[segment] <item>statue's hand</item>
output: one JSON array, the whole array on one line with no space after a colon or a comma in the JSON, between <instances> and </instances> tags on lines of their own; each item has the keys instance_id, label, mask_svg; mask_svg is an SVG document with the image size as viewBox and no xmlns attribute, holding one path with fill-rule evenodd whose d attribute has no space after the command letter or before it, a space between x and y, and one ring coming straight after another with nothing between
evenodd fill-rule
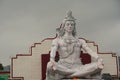
<instances>
[{"instance_id":1,"label":"statue's hand","mask_svg":"<svg viewBox=\"0 0 120 80\"><path fill-rule=\"evenodd\" d=\"M56 70L54 68L54 67L56 63L54 60L50 60L48 63L47 67L50 69Z\"/></svg>"},{"instance_id":2,"label":"statue's hand","mask_svg":"<svg viewBox=\"0 0 120 80\"><path fill-rule=\"evenodd\" d=\"M97 62L98 62L98 67L101 69L103 69L104 66L103 59L99 58Z\"/></svg>"}]
</instances>

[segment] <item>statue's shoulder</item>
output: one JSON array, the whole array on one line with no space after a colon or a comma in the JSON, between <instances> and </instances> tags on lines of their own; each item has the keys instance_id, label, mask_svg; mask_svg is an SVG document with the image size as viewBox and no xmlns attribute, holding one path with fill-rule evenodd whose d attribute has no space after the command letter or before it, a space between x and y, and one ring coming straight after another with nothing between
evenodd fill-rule
<instances>
[{"instance_id":1,"label":"statue's shoulder","mask_svg":"<svg viewBox=\"0 0 120 80\"><path fill-rule=\"evenodd\" d=\"M55 37L57 38L53 39L52 43L59 43L60 39L59 37Z\"/></svg>"},{"instance_id":2,"label":"statue's shoulder","mask_svg":"<svg viewBox=\"0 0 120 80\"><path fill-rule=\"evenodd\" d=\"M79 42L84 43L86 43L86 40L82 38L78 38Z\"/></svg>"},{"instance_id":3,"label":"statue's shoulder","mask_svg":"<svg viewBox=\"0 0 120 80\"><path fill-rule=\"evenodd\" d=\"M58 38L56 38L51 41L53 42L57 42L58 40Z\"/></svg>"}]
</instances>

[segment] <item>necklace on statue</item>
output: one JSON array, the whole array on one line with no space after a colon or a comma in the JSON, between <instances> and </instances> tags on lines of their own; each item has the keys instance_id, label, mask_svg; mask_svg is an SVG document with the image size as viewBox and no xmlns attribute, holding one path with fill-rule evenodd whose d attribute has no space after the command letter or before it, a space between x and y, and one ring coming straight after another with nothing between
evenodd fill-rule
<instances>
[{"instance_id":1,"label":"necklace on statue","mask_svg":"<svg viewBox=\"0 0 120 80\"><path fill-rule=\"evenodd\" d=\"M63 39L65 43L70 44L77 42L76 41L76 39L74 38L70 38L64 37Z\"/></svg>"},{"instance_id":2,"label":"necklace on statue","mask_svg":"<svg viewBox=\"0 0 120 80\"><path fill-rule=\"evenodd\" d=\"M71 39L64 39L64 42L68 44L72 44L73 42L73 40Z\"/></svg>"}]
</instances>

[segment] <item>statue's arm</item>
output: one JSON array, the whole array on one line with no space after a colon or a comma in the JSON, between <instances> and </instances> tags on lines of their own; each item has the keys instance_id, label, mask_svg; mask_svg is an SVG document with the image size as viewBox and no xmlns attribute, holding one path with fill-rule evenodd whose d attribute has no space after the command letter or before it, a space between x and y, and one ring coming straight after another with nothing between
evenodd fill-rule
<instances>
[{"instance_id":1,"label":"statue's arm","mask_svg":"<svg viewBox=\"0 0 120 80\"><path fill-rule=\"evenodd\" d=\"M54 39L52 42L51 50L50 55L50 61L55 61L56 52L58 48L58 39Z\"/></svg>"},{"instance_id":2,"label":"statue's arm","mask_svg":"<svg viewBox=\"0 0 120 80\"><path fill-rule=\"evenodd\" d=\"M97 53L93 51L92 52L92 48L91 50L90 48L87 44L85 40L81 39L80 40L81 44L82 42L82 48L89 54L96 59L98 59L99 58Z\"/></svg>"}]
</instances>

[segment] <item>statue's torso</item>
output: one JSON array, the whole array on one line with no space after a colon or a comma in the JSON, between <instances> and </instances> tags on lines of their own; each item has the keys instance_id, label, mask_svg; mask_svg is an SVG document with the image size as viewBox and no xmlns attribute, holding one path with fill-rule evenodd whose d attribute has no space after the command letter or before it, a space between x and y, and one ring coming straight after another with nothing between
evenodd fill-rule
<instances>
[{"instance_id":1,"label":"statue's torso","mask_svg":"<svg viewBox=\"0 0 120 80\"><path fill-rule=\"evenodd\" d=\"M81 64L80 56L81 48L81 44L79 40L75 38L74 39L69 41L70 40L66 41L65 40L65 39L60 38L58 41L58 50L60 58L59 62L63 64L63 63L72 65L77 64Z\"/></svg>"}]
</instances>

